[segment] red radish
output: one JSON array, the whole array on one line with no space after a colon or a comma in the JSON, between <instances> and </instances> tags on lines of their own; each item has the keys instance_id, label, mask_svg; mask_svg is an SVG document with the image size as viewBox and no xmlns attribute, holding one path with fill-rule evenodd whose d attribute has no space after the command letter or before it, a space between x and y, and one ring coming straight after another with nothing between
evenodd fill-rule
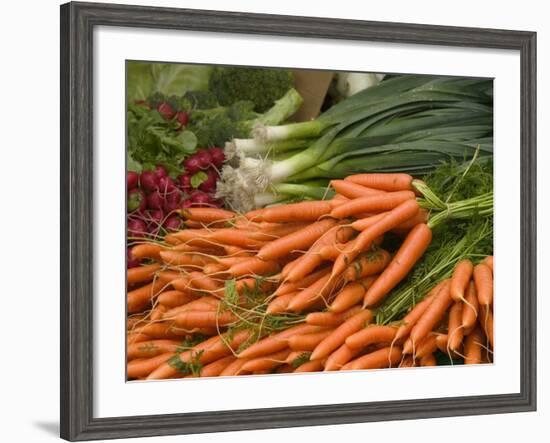
<instances>
[{"instance_id":1,"label":"red radish","mask_svg":"<svg viewBox=\"0 0 550 443\"><path fill-rule=\"evenodd\" d=\"M199 189L203 191L208 193L212 193L215 192L216 188L216 183L218 178L218 174L216 170L212 168L209 168L206 172L208 178L203 182L199 185Z\"/></svg>"},{"instance_id":2,"label":"red radish","mask_svg":"<svg viewBox=\"0 0 550 443\"><path fill-rule=\"evenodd\" d=\"M191 180L191 175L187 174L183 174L179 176L178 175L178 180L180 188L185 192L189 193L192 189Z\"/></svg>"},{"instance_id":3,"label":"red radish","mask_svg":"<svg viewBox=\"0 0 550 443\"><path fill-rule=\"evenodd\" d=\"M128 248L127 251L127 268L132 268L136 267L140 265L140 260L132 256L131 248Z\"/></svg>"},{"instance_id":4,"label":"red radish","mask_svg":"<svg viewBox=\"0 0 550 443\"><path fill-rule=\"evenodd\" d=\"M194 205L199 205L210 206L213 204L209 195L201 191L194 191L191 196Z\"/></svg>"},{"instance_id":5,"label":"red radish","mask_svg":"<svg viewBox=\"0 0 550 443\"><path fill-rule=\"evenodd\" d=\"M164 204L163 206L164 210L167 214L176 210L180 208L180 204L181 196L178 192L173 192L171 193L166 195L165 198Z\"/></svg>"},{"instance_id":6,"label":"red radish","mask_svg":"<svg viewBox=\"0 0 550 443\"><path fill-rule=\"evenodd\" d=\"M201 167L198 159L195 155L190 157L189 157L185 160L184 160L183 164L186 173L193 174L199 171Z\"/></svg>"},{"instance_id":7,"label":"red radish","mask_svg":"<svg viewBox=\"0 0 550 443\"><path fill-rule=\"evenodd\" d=\"M148 196L147 197L147 207L150 209L160 209L164 206L165 199L161 194L159 191L155 191Z\"/></svg>"},{"instance_id":8,"label":"red radish","mask_svg":"<svg viewBox=\"0 0 550 443\"><path fill-rule=\"evenodd\" d=\"M159 183L159 179L153 171L142 171L140 178L140 184L143 189L147 192L152 192L157 190Z\"/></svg>"},{"instance_id":9,"label":"red radish","mask_svg":"<svg viewBox=\"0 0 550 443\"><path fill-rule=\"evenodd\" d=\"M183 111L179 111L178 113L177 111L176 118L178 122L179 122L181 126L179 129L181 129L181 127L187 126L189 118L188 114L187 113Z\"/></svg>"},{"instance_id":10,"label":"red radish","mask_svg":"<svg viewBox=\"0 0 550 443\"><path fill-rule=\"evenodd\" d=\"M199 165L201 169L205 169L209 167L212 163L212 158L209 152L205 149L200 149L195 155L196 159L197 158Z\"/></svg>"},{"instance_id":11,"label":"red radish","mask_svg":"<svg viewBox=\"0 0 550 443\"><path fill-rule=\"evenodd\" d=\"M129 218L127 223L128 235L131 237L143 237L147 232L147 228L146 224L143 220L135 218Z\"/></svg>"},{"instance_id":12,"label":"red radish","mask_svg":"<svg viewBox=\"0 0 550 443\"><path fill-rule=\"evenodd\" d=\"M163 226L166 230L179 230L181 226L181 220L179 216L175 214L174 214L165 219Z\"/></svg>"},{"instance_id":13,"label":"red radish","mask_svg":"<svg viewBox=\"0 0 550 443\"><path fill-rule=\"evenodd\" d=\"M177 190L173 180L170 177L166 176L168 177L163 177L159 179L159 189L162 195L166 195L168 194L175 193Z\"/></svg>"},{"instance_id":14,"label":"red radish","mask_svg":"<svg viewBox=\"0 0 550 443\"><path fill-rule=\"evenodd\" d=\"M156 176L160 179L168 176L166 169L161 165L157 165L154 172Z\"/></svg>"},{"instance_id":15,"label":"red radish","mask_svg":"<svg viewBox=\"0 0 550 443\"><path fill-rule=\"evenodd\" d=\"M186 208L192 207L193 203L194 202L190 199L184 199L181 204L181 208L185 209Z\"/></svg>"},{"instance_id":16,"label":"red radish","mask_svg":"<svg viewBox=\"0 0 550 443\"><path fill-rule=\"evenodd\" d=\"M218 168L221 168L225 160L225 157L223 149L218 147L214 147L209 149L209 153L212 160L213 165Z\"/></svg>"},{"instance_id":17,"label":"red radish","mask_svg":"<svg viewBox=\"0 0 550 443\"><path fill-rule=\"evenodd\" d=\"M138 187L139 179L139 175L134 171L128 171L127 174L127 190L131 190Z\"/></svg>"},{"instance_id":18,"label":"red radish","mask_svg":"<svg viewBox=\"0 0 550 443\"><path fill-rule=\"evenodd\" d=\"M157 228L161 225L164 219L164 211L161 209L152 209L154 210L150 210L146 211L145 216L147 220L149 222L149 226L150 228L152 224L153 225Z\"/></svg>"},{"instance_id":19,"label":"red radish","mask_svg":"<svg viewBox=\"0 0 550 443\"><path fill-rule=\"evenodd\" d=\"M136 188L131 190L128 192L127 207L128 212L132 212L137 211L142 212L146 209L147 205L147 199L145 193L141 190Z\"/></svg>"},{"instance_id":20,"label":"red radish","mask_svg":"<svg viewBox=\"0 0 550 443\"><path fill-rule=\"evenodd\" d=\"M175 112L169 104L165 102L162 103L157 106L157 110L165 119L170 120L175 116Z\"/></svg>"}]
</instances>

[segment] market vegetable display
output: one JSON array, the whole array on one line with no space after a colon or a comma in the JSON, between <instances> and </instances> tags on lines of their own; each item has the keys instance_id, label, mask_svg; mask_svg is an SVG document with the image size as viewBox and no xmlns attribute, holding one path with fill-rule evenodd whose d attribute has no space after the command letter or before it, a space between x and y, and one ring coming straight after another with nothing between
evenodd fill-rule
<instances>
[{"instance_id":1,"label":"market vegetable display","mask_svg":"<svg viewBox=\"0 0 550 443\"><path fill-rule=\"evenodd\" d=\"M402 366L429 366L446 359L447 364L491 362L494 345L492 328L493 284L493 260L484 241L491 235L492 191L487 191L490 174L487 167L474 160L459 174L451 164L420 181L407 174L357 174L344 179L355 194L336 192L331 199L285 204L241 214L219 208L188 208L180 211L187 228L166 234L160 242L138 242L131 250L132 258L143 261L140 267L128 269L128 378L132 380L382 368Z\"/></svg>"},{"instance_id":2,"label":"market vegetable display","mask_svg":"<svg viewBox=\"0 0 550 443\"><path fill-rule=\"evenodd\" d=\"M341 178L361 172L405 172L411 174L425 174L434 169L438 164L452 160L468 161L479 147L479 159L490 158L492 154L492 81L488 80L407 75L393 77L361 91L334 105L315 120L274 126L257 124L252 139L235 139L226 145L226 155L233 161L224 167L218 194L235 210L245 211L255 207L290 200L298 196L318 193L326 184L326 179ZM293 188L288 185L300 185Z\"/></svg>"}]
</instances>

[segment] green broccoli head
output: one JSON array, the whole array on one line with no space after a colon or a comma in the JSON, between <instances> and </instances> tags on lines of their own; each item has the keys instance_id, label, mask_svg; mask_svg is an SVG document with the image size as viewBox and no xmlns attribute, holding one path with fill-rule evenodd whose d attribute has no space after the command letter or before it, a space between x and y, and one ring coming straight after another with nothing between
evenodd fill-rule
<instances>
[{"instance_id":1,"label":"green broccoli head","mask_svg":"<svg viewBox=\"0 0 550 443\"><path fill-rule=\"evenodd\" d=\"M216 67L211 74L209 82L209 90L215 94L221 106L228 106L236 102L245 100L255 103L254 111L261 113L266 111L274 105L275 101L282 97L289 89L293 87L293 79L292 74L289 70L261 68L227 67Z\"/></svg>"},{"instance_id":2,"label":"green broccoli head","mask_svg":"<svg viewBox=\"0 0 550 443\"><path fill-rule=\"evenodd\" d=\"M255 105L252 101L242 100L232 104L232 105L227 108L227 115L231 120L236 121L240 121L253 120L259 117L261 115L254 111Z\"/></svg>"},{"instance_id":3,"label":"green broccoli head","mask_svg":"<svg viewBox=\"0 0 550 443\"><path fill-rule=\"evenodd\" d=\"M198 110L214 108L220 105L219 104L215 94L209 91L187 91L183 97L183 100L186 100L189 104L189 109L198 109Z\"/></svg>"},{"instance_id":4,"label":"green broccoli head","mask_svg":"<svg viewBox=\"0 0 550 443\"><path fill-rule=\"evenodd\" d=\"M219 107L206 110L196 110L191 112L187 129L193 132L197 138L197 146L203 147L220 146L224 146L225 143L233 138L245 138L249 136L251 126L251 122L234 120L230 117L228 108Z\"/></svg>"}]
</instances>

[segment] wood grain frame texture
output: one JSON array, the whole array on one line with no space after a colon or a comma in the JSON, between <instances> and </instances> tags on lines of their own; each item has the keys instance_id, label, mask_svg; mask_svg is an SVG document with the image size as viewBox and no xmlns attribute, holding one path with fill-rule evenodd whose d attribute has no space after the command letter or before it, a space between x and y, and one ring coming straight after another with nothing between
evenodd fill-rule
<instances>
[{"instance_id":1,"label":"wood grain frame texture","mask_svg":"<svg viewBox=\"0 0 550 443\"><path fill-rule=\"evenodd\" d=\"M69 3L61 6L61 154L60 159L61 181L61 274L61 390L60 395L61 437L71 441L306 426L514 412L536 410L536 33L532 32L304 17L88 3ZM185 30L318 38L519 50L521 61L521 361L521 393L513 394L296 407L104 418L93 418L93 265L93 129L92 80L93 29L100 25L109 26Z\"/></svg>"}]
</instances>

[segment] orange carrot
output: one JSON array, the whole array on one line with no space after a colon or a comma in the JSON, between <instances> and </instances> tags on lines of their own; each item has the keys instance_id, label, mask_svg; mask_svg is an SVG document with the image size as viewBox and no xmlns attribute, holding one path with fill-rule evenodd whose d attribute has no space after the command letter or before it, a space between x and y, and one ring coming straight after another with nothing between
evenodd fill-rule
<instances>
[{"instance_id":1,"label":"orange carrot","mask_svg":"<svg viewBox=\"0 0 550 443\"><path fill-rule=\"evenodd\" d=\"M144 265L127 269L127 281L128 285L139 283L144 283L148 282L152 280L154 276L156 271L160 270L160 265L155 263L156 264Z\"/></svg>"},{"instance_id":2,"label":"orange carrot","mask_svg":"<svg viewBox=\"0 0 550 443\"><path fill-rule=\"evenodd\" d=\"M399 368L403 368L414 367L415 365L415 361L413 357L411 356L407 356L400 362L399 367Z\"/></svg>"},{"instance_id":3,"label":"orange carrot","mask_svg":"<svg viewBox=\"0 0 550 443\"><path fill-rule=\"evenodd\" d=\"M286 349L267 355L252 359L251 359L244 364L241 369L244 371L248 371L252 372L266 370L270 370L284 363L286 359L290 353L290 349Z\"/></svg>"},{"instance_id":4,"label":"orange carrot","mask_svg":"<svg viewBox=\"0 0 550 443\"><path fill-rule=\"evenodd\" d=\"M410 335L413 347L418 345L441 320L452 302L452 299L450 295L450 283L449 279L446 279L440 289L412 329Z\"/></svg>"},{"instance_id":5,"label":"orange carrot","mask_svg":"<svg viewBox=\"0 0 550 443\"><path fill-rule=\"evenodd\" d=\"M349 265L343 274L344 281L353 281L376 274L380 273L387 267L390 262L390 254L386 251L382 249L378 249L373 251L369 251L361 255Z\"/></svg>"},{"instance_id":6,"label":"orange carrot","mask_svg":"<svg viewBox=\"0 0 550 443\"><path fill-rule=\"evenodd\" d=\"M451 296L455 302L464 300L464 295L468 284L472 276L473 270L473 264L469 259L464 259L459 262L456 266L453 272L450 285Z\"/></svg>"},{"instance_id":7,"label":"orange carrot","mask_svg":"<svg viewBox=\"0 0 550 443\"><path fill-rule=\"evenodd\" d=\"M178 315L183 312L192 311L214 311L218 310L219 300L213 297L206 297L204 296L197 299L185 304L186 305L177 306L167 311L163 315L163 320L172 320ZM212 300L215 300L216 303L213 303Z\"/></svg>"},{"instance_id":8,"label":"orange carrot","mask_svg":"<svg viewBox=\"0 0 550 443\"><path fill-rule=\"evenodd\" d=\"M363 298L366 290L371 286L377 277L378 276L370 276L354 282L351 282L342 288L330 305L329 310L336 313L343 312L360 302Z\"/></svg>"},{"instance_id":9,"label":"orange carrot","mask_svg":"<svg viewBox=\"0 0 550 443\"><path fill-rule=\"evenodd\" d=\"M332 271L332 277L336 277L342 273L349 263L353 261L358 254L368 249L374 240L378 237L384 234L401 223L416 215L419 209L419 205L416 200L412 199L404 202L392 210L378 222L362 231L356 239L342 252L334 263Z\"/></svg>"},{"instance_id":10,"label":"orange carrot","mask_svg":"<svg viewBox=\"0 0 550 443\"><path fill-rule=\"evenodd\" d=\"M361 350L357 349L351 348L344 343L337 349L329 355L324 364L324 371L334 371L339 370L346 364L359 354Z\"/></svg>"},{"instance_id":11,"label":"orange carrot","mask_svg":"<svg viewBox=\"0 0 550 443\"><path fill-rule=\"evenodd\" d=\"M363 174L358 174L349 176L344 180L364 186L385 191L391 191L412 190L412 176L404 173L367 173Z\"/></svg>"},{"instance_id":12,"label":"orange carrot","mask_svg":"<svg viewBox=\"0 0 550 443\"><path fill-rule=\"evenodd\" d=\"M482 348L484 339L483 334L480 328L476 327L465 339L464 350L464 364L480 364L482 361L481 353L482 355Z\"/></svg>"},{"instance_id":13,"label":"orange carrot","mask_svg":"<svg viewBox=\"0 0 550 443\"><path fill-rule=\"evenodd\" d=\"M359 185L350 181L340 180L331 180L330 185L334 188L337 193L346 197L346 198L353 199L360 197L374 195L384 193L384 191L379 190Z\"/></svg>"},{"instance_id":14,"label":"orange carrot","mask_svg":"<svg viewBox=\"0 0 550 443\"><path fill-rule=\"evenodd\" d=\"M223 264L217 263L209 263L202 268L202 271L205 275L213 277L221 278L226 276L226 274L227 266Z\"/></svg>"},{"instance_id":15,"label":"orange carrot","mask_svg":"<svg viewBox=\"0 0 550 443\"><path fill-rule=\"evenodd\" d=\"M465 304L463 308L462 317L462 325L464 329L465 334L469 333L475 325L478 314L479 306L477 295L474 282L470 280L466 293L465 300Z\"/></svg>"},{"instance_id":16,"label":"orange carrot","mask_svg":"<svg viewBox=\"0 0 550 443\"><path fill-rule=\"evenodd\" d=\"M481 263L474 267L473 276L477 294L479 304L482 306L488 306L492 304L493 298L493 278L491 269L485 264Z\"/></svg>"},{"instance_id":17,"label":"orange carrot","mask_svg":"<svg viewBox=\"0 0 550 443\"><path fill-rule=\"evenodd\" d=\"M165 283L160 280L154 280L154 281L146 285L134 290L128 292L127 297L127 309L128 313L133 313L138 312L144 309L152 300L155 297L165 288Z\"/></svg>"},{"instance_id":18,"label":"orange carrot","mask_svg":"<svg viewBox=\"0 0 550 443\"><path fill-rule=\"evenodd\" d=\"M149 259L160 260L160 252L166 248L158 244L154 243L141 243L134 246L131 250L131 254L134 258L141 259L147 258Z\"/></svg>"},{"instance_id":19,"label":"orange carrot","mask_svg":"<svg viewBox=\"0 0 550 443\"><path fill-rule=\"evenodd\" d=\"M175 353L181 345L180 341L172 340L164 340L153 340L145 341L133 344L127 347L127 359L130 360L136 358L150 358L165 353Z\"/></svg>"},{"instance_id":20,"label":"orange carrot","mask_svg":"<svg viewBox=\"0 0 550 443\"><path fill-rule=\"evenodd\" d=\"M344 343L347 337L364 327L368 321L372 320L372 312L368 310L362 310L357 313L339 326L327 337L316 346L311 355L311 359L316 359L326 357Z\"/></svg>"},{"instance_id":21,"label":"orange carrot","mask_svg":"<svg viewBox=\"0 0 550 443\"><path fill-rule=\"evenodd\" d=\"M354 360L345 365L342 369L347 370L374 369L378 369L390 367L397 365L400 361L402 356L401 348L397 346L390 346L378 350L365 355Z\"/></svg>"},{"instance_id":22,"label":"orange carrot","mask_svg":"<svg viewBox=\"0 0 550 443\"><path fill-rule=\"evenodd\" d=\"M147 359L133 360L127 363L127 377L130 379L135 379L148 376L152 372L175 355L175 353L169 352Z\"/></svg>"},{"instance_id":23,"label":"orange carrot","mask_svg":"<svg viewBox=\"0 0 550 443\"><path fill-rule=\"evenodd\" d=\"M167 310L168 308L165 306L161 304L157 304L150 312L150 320L153 321L161 320L163 315Z\"/></svg>"},{"instance_id":24,"label":"orange carrot","mask_svg":"<svg viewBox=\"0 0 550 443\"><path fill-rule=\"evenodd\" d=\"M300 324L264 338L251 345L240 353L238 357L241 359L250 358L255 358L281 351L287 347L287 339L293 335L310 333L319 331L319 327L306 324Z\"/></svg>"},{"instance_id":25,"label":"orange carrot","mask_svg":"<svg viewBox=\"0 0 550 443\"><path fill-rule=\"evenodd\" d=\"M213 256L222 255L225 247L214 245L208 242L204 242L206 244L197 246L192 246L187 243L182 243L172 246L171 250L183 253L200 253L204 255L209 255Z\"/></svg>"},{"instance_id":26,"label":"orange carrot","mask_svg":"<svg viewBox=\"0 0 550 443\"><path fill-rule=\"evenodd\" d=\"M395 327L379 325L370 325L349 336L345 341L347 346L353 349L362 349L372 344L379 343L391 342L394 338L397 331Z\"/></svg>"},{"instance_id":27,"label":"orange carrot","mask_svg":"<svg viewBox=\"0 0 550 443\"><path fill-rule=\"evenodd\" d=\"M193 311L187 311L179 314L174 318L176 325L181 328L213 327L223 327L236 321L236 317L231 312Z\"/></svg>"},{"instance_id":28,"label":"orange carrot","mask_svg":"<svg viewBox=\"0 0 550 443\"><path fill-rule=\"evenodd\" d=\"M275 226L266 227L259 230L255 232L250 233L250 238L255 240L262 241L271 241L285 236L295 232L309 225L305 222L295 222L293 223L274 224Z\"/></svg>"},{"instance_id":29,"label":"orange carrot","mask_svg":"<svg viewBox=\"0 0 550 443\"><path fill-rule=\"evenodd\" d=\"M404 222L395 228L397 230L407 230L407 231L411 229L418 224L423 223L427 223L429 218L429 211L421 207L418 212L415 216Z\"/></svg>"},{"instance_id":30,"label":"orange carrot","mask_svg":"<svg viewBox=\"0 0 550 443\"><path fill-rule=\"evenodd\" d=\"M160 255L163 262L170 265L185 266L195 267L199 269L203 267L207 264L213 262L213 259L207 256L201 254L191 253L184 253L176 251L171 251L167 250L165 251L161 251Z\"/></svg>"},{"instance_id":31,"label":"orange carrot","mask_svg":"<svg viewBox=\"0 0 550 443\"><path fill-rule=\"evenodd\" d=\"M493 316L492 311L489 307L481 305L480 310L480 314L478 320L484 332L490 343L491 347L494 347L493 328Z\"/></svg>"},{"instance_id":32,"label":"orange carrot","mask_svg":"<svg viewBox=\"0 0 550 443\"><path fill-rule=\"evenodd\" d=\"M229 220L234 218L236 214L230 211L225 210L217 208L186 208L179 211L182 216L189 220L207 224L215 222L219 222Z\"/></svg>"},{"instance_id":33,"label":"orange carrot","mask_svg":"<svg viewBox=\"0 0 550 443\"><path fill-rule=\"evenodd\" d=\"M453 351L457 351L462 344L463 335L464 333L462 325L462 313L464 304L460 301L455 301L455 302L450 309L449 313L448 326L448 346L449 350ZM452 286L452 279L451 284Z\"/></svg>"},{"instance_id":34,"label":"orange carrot","mask_svg":"<svg viewBox=\"0 0 550 443\"><path fill-rule=\"evenodd\" d=\"M415 351L414 356L416 359L420 359L430 355L437 350L437 337L438 335L434 333L430 333L419 343Z\"/></svg>"},{"instance_id":35,"label":"orange carrot","mask_svg":"<svg viewBox=\"0 0 550 443\"><path fill-rule=\"evenodd\" d=\"M296 282L301 280L307 276L312 271L324 261L320 253L321 248L326 245L331 245L337 243L337 241L344 242L350 239L354 232L354 230L350 227L334 226L322 235L309 249L295 265L291 268L286 277L287 280L291 282Z\"/></svg>"},{"instance_id":36,"label":"orange carrot","mask_svg":"<svg viewBox=\"0 0 550 443\"><path fill-rule=\"evenodd\" d=\"M364 298L364 306L372 306L380 302L407 274L421 257L428 247L431 242L432 236L432 230L425 224L419 224L412 229L392 260L379 277L367 291Z\"/></svg>"},{"instance_id":37,"label":"orange carrot","mask_svg":"<svg viewBox=\"0 0 550 443\"><path fill-rule=\"evenodd\" d=\"M287 307L288 310L294 312L300 312L310 307L319 300L323 301L327 304L327 297L335 287L335 283L330 281L330 275L327 273L314 283L294 296L290 301Z\"/></svg>"},{"instance_id":38,"label":"orange carrot","mask_svg":"<svg viewBox=\"0 0 550 443\"><path fill-rule=\"evenodd\" d=\"M376 212L387 211L395 208L407 200L415 199L415 194L411 191L399 191L397 192L393 192L356 198L347 202L345 202L333 209L330 214L332 218L340 219L365 212L369 213Z\"/></svg>"},{"instance_id":39,"label":"orange carrot","mask_svg":"<svg viewBox=\"0 0 550 443\"><path fill-rule=\"evenodd\" d=\"M288 345L291 350L298 351L311 351L325 338L332 333L333 329L329 329L321 331L315 333L294 335L287 339Z\"/></svg>"},{"instance_id":40,"label":"orange carrot","mask_svg":"<svg viewBox=\"0 0 550 443\"><path fill-rule=\"evenodd\" d=\"M172 271L167 270L163 271L159 271L157 274L157 279L160 281L164 282L165 285L169 285L173 281L182 278L184 275L184 273L180 271Z\"/></svg>"},{"instance_id":41,"label":"orange carrot","mask_svg":"<svg viewBox=\"0 0 550 443\"><path fill-rule=\"evenodd\" d=\"M295 250L302 250L308 248L326 232L336 224L336 221L329 219L325 219L310 225L284 237L280 238L269 243L262 247L258 252L257 257L264 260L272 260L286 255Z\"/></svg>"},{"instance_id":42,"label":"orange carrot","mask_svg":"<svg viewBox=\"0 0 550 443\"><path fill-rule=\"evenodd\" d=\"M366 217L360 218L352 223L351 222L351 226L354 230L358 231L362 231L373 225L377 223L385 217L390 211L385 211L387 212L383 212L373 215L371 215Z\"/></svg>"},{"instance_id":43,"label":"orange carrot","mask_svg":"<svg viewBox=\"0 0 550 443\"><path fill-rule=\"evenodd\" d=\"M433 295L428 295L425 299L415 305L412 309L402 320L401 324L398 329L395 336L395 340L401 340L409 335L410 332L415 325L422 316L426 310L433 299ZM437 287L436 285L437 291L434 293L437 293L441 287L441 282Z\"/></svg>"},{"instance_id":44,"label":"orange carrot","mask_svg":"<svg viewBox=\"0 0 550 443\"><path fill-rule=\"evenodd\" d=\"M302 364L294 370L295 373L299 373L316 372L321 371L323 368L323 361L322 359L318 359L316 360L311 360Z\"/></svg>"},{"instance_id":45,"label":"orange carrot","mask_svg":"<svg viewBox=\"0 0 550 443\"><path fill-rule=\"evenodd\" d=\"M248 275L266 275L275 273L280 270L280 265L277 261L271 260L267 261L256 257L252 257L247 260L233 265L227 270L228 274L234 277L238 277Z\"/></svg>"},{"instance_id":46,"label":"orange carrot","mask_svg":"<svg viewBox=\"0 0 550 443\"><path fill-rule=\"evenodd\" d=\"M222 376L236 376L241 374L241 370L243 365L247 363L250 360L246 359L241 359L237 358L231 363L225 367L219 375Z\"/></svg>"},{"instance_id":47,"label":"orange carrot","mask_svg":"<svg viewBox=\"0 0 550 443\"><path fill-rule=\"evenodd\" d=\"M141 333L128 332L127 337L127 344L128 346L132 344L141 342L146 341L151 339L151 337L145 334Z\"/></svg>"},{"instance_id":48,"label":"orange carrot","mask_svg":"<svg viewBox=\"0 0 550 443\"><path fill-rule=\"evenodd\" d=\"M200 343L190 350L176 355L173 359L161 365L150 374L148 375L147 379L164 379L172 377L185 368L185 365L196 361L201 364L204 365L231 354L233 349L237 349L242 343L250 337L250 332L242 330L236 333L231 336L227 336L224 341L220 336L215 336ZM184 365L181 370L181 365Z\"/></svg>"},{"instance_id":49,"label":"orange carrot","mask_svg":"<svg viewBox=\"0 0 550 443\"><path fill-rule=\"evenodd\" d=\"M304 201L304 202L282 205L264 209L260 211L252 211L244 215L250 220L273 222L315 221L324 215L329 214L333 207L333 203L329 201Z\"/></svg>"},{"instance_id":50,"label":"orange carrot","mask_svg":"<svg viewBox=\"0 0 550 443\"><path fill-rule=\"evenodd\" d=\"M298 291L287 293L281 296L275 297L268 305L266 311L267 314L275 314L280 313L287 312L288 305L292 299L298 292Z\"/></svg>"},{"instance_id":51,"label":"orange carrot","mask_svg":"<svg viewBox=\"0 0 550 443\"><path fill-rule=\"evenodd\" d=\"M420 357L420 366L426 367L429 366L436 366L437 364L435 357L432 352L432 354L424 355L421 359Z\"/></svg>"},{"instance_id":52,"label":"orange carrot","mask_svg":"<svg viewBox=\"0 0 550 443\"><path fill-rule=\"evenodd\" d=\"M170 290L162 293L158 296L158 302L166 307L171 308L178 306L184 305L196 299L197 299L198 295L190 292L184 292L176 290Z\"/></svg>"},{"instance_id":53,"label":"orange carrot","mask_svg":"<svg viewBox=\"0 0 550 443\"><path fill-rule=\"evenodd\" d=\"M439 350L444 353L448 353L449 349L447 348L448 340L448 335L446 334L437 334L436 337L436 345Z\"/></svg>"},{"instance_id":54,"label":"orange carrot","mask_svg":"<svg viewBox=\"0 0 550 443\"><path fill-rule=\"evenodd\" d=\"M295 282L284 281L281 285L280 284L272 295L278 296L286 295L285 294L302 290L306 288L318 280L329 272L330 272L330 268L323 268L304 277L301 281Z\"/></svg>"},{"instance_id":55,"label":"orange carrot","mask_svg":"<svg viewBox=\"0 0 550 443\"><path fill-rule=\"evenodd\" d=\"M199 376L202 377L212 377L220 375L223 370L230 364L237 360L236 356L230 355L229 356L223 357L213 362L206 365L200 369Z\"/></svg>"},{"instance_id":56,"label":"orange carrot","mask_svg":"<svg viewBox=\"0 0 550 443\"><path fill-rule=\"evenodd\" d=\"M308 314L305 319L307 324L326 327L336 326L340 325L353 316L357 313L361 311L361 307L358 305L356 305L343 312L339 313L327 312L313 312Z\"/></svg>"},{"instance_id":57,"label":"orange carrot","mask_svg":"<svg viewBox=\"0 0 550 443\"><path fill-rule=\"evenodd\" d=\"M489 267L494 274L494 257L492 256L486 256L482 262L483 263Z\"/></svg>"}]
</instances>

